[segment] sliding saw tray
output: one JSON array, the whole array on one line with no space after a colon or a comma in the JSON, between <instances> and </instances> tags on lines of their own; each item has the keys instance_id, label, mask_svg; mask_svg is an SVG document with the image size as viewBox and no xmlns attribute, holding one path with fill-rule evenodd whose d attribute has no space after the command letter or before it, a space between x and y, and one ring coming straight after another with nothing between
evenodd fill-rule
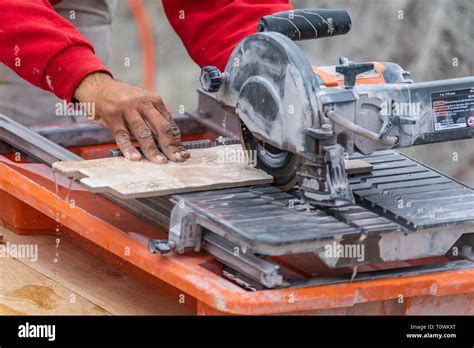
<instances>
[{"instance_id":1,"label":"sliding saw tray","mask_svg":"<svg viewBox=\"0 0 474 348\"><path fill-rule=\"evenodd\" d=\"M363 159L374 166L373 172L350 176L350 182L356 201L355 205L338 208L309 207L298 200L297 193L287 193L269 185L173 195L172 199L176 203L171 215L170 239L179 242L180 237L202 235L203 240L215 238L226 242L230 251L237 247L242 256L263 258L310 252L315 254L331 269L452 255L471 260L474 231L474 191L446 176L398 152L388 150L374 153L370 156L354 155L352 159ZM326 255L327 246L333 243L340 245L361 245L365 251L363 257L337 257ZM199 248L201 243L197 242L193 246ZM223 261L232 264L228 257Z\"/></svg>"}]
</instances>

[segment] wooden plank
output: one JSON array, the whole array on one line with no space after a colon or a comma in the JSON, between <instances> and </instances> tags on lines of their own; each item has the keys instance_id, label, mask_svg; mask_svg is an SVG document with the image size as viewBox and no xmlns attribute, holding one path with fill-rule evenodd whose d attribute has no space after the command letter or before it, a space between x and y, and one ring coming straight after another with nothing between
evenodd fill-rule
<instances>
[{"instance_id":1,"label":"wooden plank","mask_svg":"<svg viewBox=\"0 0 474 348\"><path fill-rule=\"evenodd\" d=\"M55 236L20 236L0 227L0 232L4 234L5 240L17 245L24 244L38 245L39 257L36 261L24 258L14 260L19 264L30 268L39 274L50 279L63 288L100 308L107 313L115 315L189 315L194 314L192 310L184 304L171 299L155 290L114 269L106 263L85 251L66 239L61 237L57 247ZM5 278L12 278L11 274L5 274ZM57 314L70 314L67 310L65 312ZM32 310L29 307L22 310ZM84 314L90 313L84 310ZM3 310L8 312L8 308Z\"/></svg>"},{"instance_id":2,"label":"wooden plank","mask_svg":"<svg viewBox=\"0 0 474 348\"><path fill-rule=\"evenodd\" d=\"M81 185L94 192L106 192L111 193L121 198L134 198L167 195L177 193L265 184L273 182L273 176L248 164L241 145L232 145L190 150L191 158L183 163L169 162L165 164L155 164L146 160L138 161L129 161L122 157L107 158L87 161L58 162L53 164L53 170L66 176L80 178Z\"/></svg>"},{"instance_id":3,"label":"wooden plank","mask_svg":"<svg viewBox=\"0 0 474 348\"><path fill-rule=\"evenodd\" d=\"M0 279L2 280L0 284L0 315L77 315L81 314L88 315L106 315L110 313L58 283L52 280L15 259L6 257L0 259Z\"/></svg>"}]
</instances>

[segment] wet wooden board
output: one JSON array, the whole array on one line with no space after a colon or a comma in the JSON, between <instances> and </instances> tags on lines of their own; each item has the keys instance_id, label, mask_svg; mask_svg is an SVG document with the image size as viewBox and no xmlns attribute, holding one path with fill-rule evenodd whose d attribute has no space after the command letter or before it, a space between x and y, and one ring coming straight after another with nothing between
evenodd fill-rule
<instances>
[{"instance_id":1,"label":"wet wooden board","mask_svg":"<svg viewBox=\"0 0 474 348\"><path fill-rule=\"evenodd\" d=\"M12 258L4 257L0 259L0 277L1 281L0 290L0 315L77 315L81 314L94 315L106 315L110 313L58 283L52 280L17 260Z\"/></svg>"},{"instance_id":2,"label":"wet wooden board","mask_svg":"<svg viewBox=\"0 0 474 348\"><path fill-rule=\"evenodd\" d=\"M63 237L60 238L60 243L56 247L56 237L52 235L44 236L21 236L1 227L0 232L5 235L5 241L13 245L38 245L38 259L20 258L0 258L0 315L27 314L43 314L120 315L190 315L194 312L187 306L116 270L106 263L85 251Z\"/></svg>"},{"instance_id":3,"label":"wet wooden board","mask_svg":"<svg viewBox=\"0 0 474 348\"><path fill-rule=\"evenodd\" d=\"M273 182L273 176L248 164L241 145L230 145L190 150L191 158L183 163L169 162L165 164L155 164L146 160L138 161L129 161L122 157L117 157L83 161L58 162L53 164L53 170L65 176L78 178L82 185L93 192L107 192L125 199L165 195L188 192L264 184Z\"/></svg>"}]
</instances>

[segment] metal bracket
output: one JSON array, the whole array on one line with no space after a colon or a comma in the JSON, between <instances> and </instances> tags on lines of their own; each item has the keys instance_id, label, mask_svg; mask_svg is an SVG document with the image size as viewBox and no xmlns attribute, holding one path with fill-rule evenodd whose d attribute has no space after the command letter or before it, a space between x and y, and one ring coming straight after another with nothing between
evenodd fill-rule
<instances>
[{"instance_id":1,"label":"metal bracket","mask_svg":"<svg viewBox=\"0 0 474 348\"><path fill-rule=\"evenodd\" d=\"M284 283L283 277L280 273L280 266L263 258L250 253L244 254L238 251L240 249L238 245L234 245L212 233L205 233L205 237L203 243L202 248L226 265L269 288L281 287Z\"/></svg>"},{"instance_id":2,"label":"metal bracket","mask_svg":"<svg viewBox=\"0 0 474 348\"><path fill-rule=\"evenodd\" d=\"M184 253L188 248L192 248L196 251L205 250L226 265L241 272L251 279L260 283L269 288L283 285L283 277L279 272L279 266L261 257L255 255L247 250L243 247L229 241L218 235L221 230L209 221L197 214L189 206L181 206L179 201L172 210L169 233L169 241L156 241L159 250L167 251L169 247L178 253Z\"/></svg>"},{"instance_id":3,"label":"metal bracket","mask_svg":"<svg viewBox=\"0 0 474 348\"><path fill-rule=\"evenodd\" d=\"M322 161L313 162L308 160L303 164L298 174L300 181L299 185L302 198L308 200L312 203L325 206L342 206L354 203L354 198L350 188L347 174L345 169L344 156L344 148L338 144L323 146Z\"/></svg>"},{"instance_id":4,"label":"metal bracket","mask_svg":"<svg viewBox=\"0 0 474 348\"><path fill-rule=\"evenodd\" d=\"M417 120L411 117L395 115L389 114L391 115L384 115L380 114L380 117L383 122L383 124L380 130L379 135L379 139L385 139L393 128L393 127L397 125L408 124L413 125L417 123ZM395 102L392 100L391 105Z\"/></svg>"}]
</instances>

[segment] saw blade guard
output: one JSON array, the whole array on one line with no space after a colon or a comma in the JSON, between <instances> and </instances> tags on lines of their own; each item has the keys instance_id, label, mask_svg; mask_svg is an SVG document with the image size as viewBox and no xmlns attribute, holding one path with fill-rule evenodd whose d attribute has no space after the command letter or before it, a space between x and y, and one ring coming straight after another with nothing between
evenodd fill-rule
<instances>
[{"instance_id":1,"label":"saw blade guard","mask_svg":"<svg viewBox=\"0 0 474 348\"><path fill-rule=\"evenodd\" d=\"M225 70L225 82L219 92L217 98L227 104L235 107L235 112L243 123L242 134L246 150L256 152L258 167L274 176L276 185L285 188L291 188L296 182L296 173L301 160L297 153L305 153L304 127L318 127L318 106L315 96L320 87L311 65L301 50L289 39L280 33L266 32L248 36L234 51Z\"/></svg>"},{"instance_id":2,"label":"saw blade guard","mask_svg":"<svg viewBox=\"0 0 474 348\"><path fill-rule=\"evenodd\" d=\"M305 152L304 143L304 127L319 127L318 106L316 95L320 88L317 78L312 69L311 65L301 50L292 41L282 34L271 32L264 32L252 35L243 40L233 52L225 70L225 82L217 95L217 99L226 104L235 107L235 112L244 123L252 135L276 148L294 153L301 153Z\"/></svg>"}]
</instances>

